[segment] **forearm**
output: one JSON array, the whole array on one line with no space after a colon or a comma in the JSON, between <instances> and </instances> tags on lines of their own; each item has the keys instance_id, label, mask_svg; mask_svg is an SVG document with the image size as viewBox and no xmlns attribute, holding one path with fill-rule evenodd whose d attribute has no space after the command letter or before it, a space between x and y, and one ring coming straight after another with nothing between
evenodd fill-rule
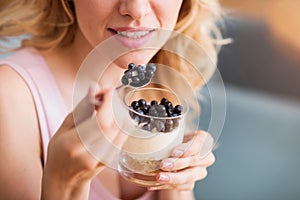
<instances>
[{"instance_id":1,"label":"forearm","mask_svg":"<svg viewBox=\"0 0 300 200\"><path fill-rule=\"evenodd\" d=\"M171 199L174 200L183 200L181 199L188 200L195 200L193 191L187 191L171 190L160 190L158 194L158 199L161 200Z\"/></svg>"},{"instance_id":2,"label":"forearm","mask_svg":"<svg viewBox=\"0 0 300 200\"><path fill-rule=\"evenodd\" d=\"M90 183L88 182L75 184L64 183L64 181L60 181L47 178L43 178L41 200L55 200L59 199L68 200L88 200L89 193L90 187Z\"/></svg>"}]
</instances>

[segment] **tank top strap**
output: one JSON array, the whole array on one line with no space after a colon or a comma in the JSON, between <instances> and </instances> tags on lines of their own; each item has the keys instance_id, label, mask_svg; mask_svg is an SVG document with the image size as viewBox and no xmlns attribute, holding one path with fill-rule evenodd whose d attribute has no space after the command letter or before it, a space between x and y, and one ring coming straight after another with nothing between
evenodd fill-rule
<instances>
[{"instance_id":1,"label":"tank top strap","mask_svg":"<svg viewBox=\"0 0 300 200\"><path fill-rule=\"evenodd\" d=\"M23 79L28 86L32 95L36 108L43 145L44 161L45 162L49 140L55 133L65 117L67 113L65 105L63 99L52 74L46 63L41 55L35 50L30 48L26 48L18 51L14 53L10 56L0 61L0 65L6 65L10 67L16 71Z\"/></svg>"}]
</instances>

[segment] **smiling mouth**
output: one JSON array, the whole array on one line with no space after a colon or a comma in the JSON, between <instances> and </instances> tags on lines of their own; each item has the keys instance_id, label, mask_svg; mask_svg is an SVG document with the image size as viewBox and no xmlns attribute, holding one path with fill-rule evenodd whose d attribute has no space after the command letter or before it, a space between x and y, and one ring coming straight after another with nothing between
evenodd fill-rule
<instances>
[{"instance_id":1,"label":"smiling mouth","mask_svg":"<svg viewBox=\"0 0 300 200\"><path fill-rule=\"evenodd\" d=\"M121 36L132 39L138 39L143 37L154 31L154 29L149 30L133 31L119 31L109 28L110 31Z\"/></svg>"}]
</instances>

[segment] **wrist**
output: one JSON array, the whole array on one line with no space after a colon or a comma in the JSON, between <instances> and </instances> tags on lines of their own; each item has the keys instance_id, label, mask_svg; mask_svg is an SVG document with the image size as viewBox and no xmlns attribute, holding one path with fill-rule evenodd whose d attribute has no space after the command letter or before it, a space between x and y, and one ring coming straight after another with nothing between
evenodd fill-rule
<instances>
[{"instance_id":1,"label":"wrist","mask_svg":"<svg viewBox=\"0 0 300 200\"><path fill-rule=\"evenodd\" d=\"M194 192L192 191L173 190L169 189L171 190L160 190L158 194L159 198L157 198L162 200L167 199L174 199L174 200L178 199L178 200L182 199L189 200L193 200L195 199L194 194Z\"/></svg>"},{"instance_id":2,"label":"wrist","mask_svg":"<svg viewBox=\"0 0 300 200\"><path fill-rule=\"evenodd\" d=\"M42 179L42 188L41 199L44 200L60 199L69 200L87 200L88 198L90 187L90 181L77 181L77 183L73 180L64 180L60 178L56 178L52 176L51 177L44 174L43 178Z\"/></svg>"}]
</instances>

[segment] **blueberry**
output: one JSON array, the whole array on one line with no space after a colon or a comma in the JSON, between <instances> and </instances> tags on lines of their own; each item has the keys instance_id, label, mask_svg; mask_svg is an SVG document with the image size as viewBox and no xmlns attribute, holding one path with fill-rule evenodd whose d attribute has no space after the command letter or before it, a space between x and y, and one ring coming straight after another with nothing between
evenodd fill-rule
<instances>
[{"instance_id":1,"label":"blueberry","mask_svg":"<svg viewBox=\"0 0 300 200\"><path fill-rule=\"evenodd\" d=\"M144 72L144 71L141 66L140 64L136 69L136 70L138 74Z\"/></svg>"},{"instance_id":2,"label":"blueberry","mask_svg":"<svg viewBox=\"0 0 300 200\"><path fill-rule=\"evenodd\" d=\"M144 73L145 69L145 66L143 65L139 65L139 67Z\"/></svg>"},{"instance_id":3,"label":"blueberry","mask_svg":"<svg viewBox=\"0 0 300 200\"><path fill-rule=\"evenodd\" d=\"M150 116L159 117L167 117L167 113L165 107L162 105L154 104L156 105L151 106L149 110L149 114Z\"/></svg>"},{"instance_id":4,"label":"blueberry","mask_svg":"<svg viewBox=\"0 0 300 200\"><path fill-rule=\"evenodd\" d=\"M148 65L147 63L146 70L148 72L155 72L156 70L156 65L153 63L149 63Z\"/></svg>"},{"instance_id":5,"label":"blueberry","mask_svg":"<svg viewBox=\"0 0 300 200\"><path fill-rule=\"evenodd\" d=\"M167 111L165 110L161 110L158 112L158 116L161 117L167 117L168 115Z\"/></svg>"},{"instance_id":6,"label":"blueberry","mask_svg":"<svg viewBox=\"0 0 300 200\"><path fill-rule=\"evenodd\" d=\"M164 122L163 122L160 120L155 120L154 122L156 130L159 132L163 132L165 129L165 127Z\"/></svg>"},{"instance_id":7,"label":"blueberry","mask_svg":"<svg viewBox=\"0 0 300 200\"><path fill-rule=\"evenodd\" d=\"M147 103L145 99L139 99L138 101L140 108L142 105L146 105Z\"/></svg>"},{"instance_id":8,"label":"blueberry","mask_svg":"<svg viewBox=\"0 0 300 200\"><path fill-rule=\"evenodd\" d=\"M147 131L151 131L151 126L148 122L146 125L145 123L142 127L142 129L146 130Z\"/></svg>"},{"instance_id":9,"label":"blueberry","mask_svg":"<svg viewBox=\"0 0 300 200\"><path fill-rule=\"evenodd\" d=\"M161 105L166 105L167 101L168 102L170 101L166 98L162 98L160 102Z\"/></svg>"},{"instance_id":10,"label":"blueberry","mask_svg":"<svg viewBox=\"0 0 300 200\"><path fill-rule=\"evenodd\" d=\"M165 131L163 132L170 132L175 129L172 127L165 127Z\"/></svg>"},{"instance_id":11,"label":"blueberry","mask_svg":"<svg viewBox=\"0 0 300 200\"><path fill-rule=\"evenodd\" d=\"M176 105L174 108L173 112L180 115L182 113L183 109L184 108L180 105Z\"/></svg>"},{"instance_id":12,"label":"blueberry","mask_svg":"<svg viewBox=\"0 0 300 200\"><path fill-rule=\"evenodd\" d=\"M158 114L158 117L167 117L167 114L165 106L157 104L158 105L156 105L151 106L150 110L152 107L157 111Z\"/></svg>"},{"instance_id":13,"label":"blueberry","mask_svg":"<svg viewBox=\"0 0 300 200\"><path fill-rule=\"evenodd\" d=\"M141 99L133 101L128 107L136 112L129 111L130 116L135 122L139 124L140 128L148 131L155 130L158 132L170 132L179 126L179 121L181 117L181 113L183 112L183 108L181 105L177 105L173 108L173 103L166 98L162 98L159 103L157 100L152 100L149 105L145 99ZM172 117L172 119L168 119L164 117ZM135 85L139 85L141 83L134 83ZM133 85L133 82L129 83ZM146 114L148 116L142 116ZM159 119L155 117L161 117ZM151 116L153 117L146 117Z\"/></svg>"},{"instance_id":14,"label":"blueberry","mask_svg":"<svg viewBox=\"0 0 300 200\"><path fill-rule=\"evenodd\" d=\"M173 120L173 128L177 128L179 126L179 122L180 118L171 119Z\"/></svg>"},{"instance_id":15,"label":"blueberry","mask_svg":"<svg viewBox=\"0 0 300 200\"><path fill-rule=\"evenodd\" d=\"M128 69L124 71L124 75L130 71L129 69Z\"/></svg>"},{"instance_id":16,"label":"blueberry","mask_svg":"<svg viewBox=\"0 0 300 200\"><path fill-rule=\"evenodd\" d=\"M137 123L139 123L140 119L140 117L134 113L132 117L133 120Z\"/></svg>"},{"instance_id":17,"label":"blueberry","mask_svg":"<svg viewBox=\"0 0 300 200\"><path fill-rule=\"evenodd\" d=\"M168 107L172 107L173 109L173 104L169 101L167 100L164 105L165 105L166 109Z\"/></svg>"},{"instance_id":18,"label":"blueberry","mask_svg":"<svg viewBox=\"0 0 300 200\"><path fill-rule=\"evenodd\" d=\"M131 111L130 112L129 110L129 114L132 119L134 119L135 115L135 113ZM134 110L132 106L129 106L129 108L130 110Z\"/></svg>"},{"instance_id":19,"label":"blueberry","mask_svg":"<svg viewBox=\"0 0 300 200\"><path fill-rule=\"evenodd\" d=\"M150 71L146 71L145 76L145 78L149 80L153 77L154 73L155 72Z\"/></svg>"},{"instance_id":20,"label":"blueberry","mask_svg":"<svg viewBox=\"0 0 300 200\"><path fill-rule=\"evenodd\" d=\"M124 76L123 75L121 81L123 85L128 85L129 84L129 80Z\"/></svg>"},{"instance_id":21,"label":"blueberry","mask_svg":"<svg viewBox=\"0 0 300 200\"><path fill-rule=\"evenodd\" d=\"M135 83L139 83L140 82L140 78L136 76L132 77L132 82Z\"/></svg>"},{"instance_id":22,"label":"blueberry","mask_svg":"<svg viewBox=\"0 0 300 200\"><path fill-rule=\"evenodd\" d=\"M165 132L169 132L173 130L174 128L174 121L171 119L167 119L165 123Z\"/></svg>"},{"instance_id":23,"label":"blueberry","mask_svg":"<svg viewBox=\"0 0 300 200\"><path fill-rule=\"evenodd\" d=\"M144 123L148 123L146 124L150 123L150 121L149 117L140 116L140 119L139 124Z\"/></svg>"},{"instance_id":24,"label":"blueberry","mask_svg":"<svg viewBox=\"0 0 300 200\"><path fill-rule=\"evenodd\" d=\"M129 70L135 68L137 66L133 63L129 63L131 64L128 64L128 68Z\"/></svg>"},{"instance_id":25,"label":"blueberry","mask_svg":"<svg viewBox=\"0 0 300 200\"><path fill-rule=\"evenodd\" d=\"M173 113L173 108L171 107L167 108L166 107L166 111L169 117L171 117Z\"/></svg>"},{"instance_id":26,"label":"blueberry","mask_svg":"<svg viewBox=\"0 0 300 200\"><path fill-rule=\"evenodd\" d=\"M139 80L144 80L146 78L144 72L142 71L140 73L139 71L138 77L141 79Z\"/></svg>"},{"instance_id":27,"label":"blueberry","mask_svg":"<svg viewBox=\"0 0 300 200\"><path fill-rule=\"evenodd\" d=\"M142 123L146 122L146 118L142 116L138 116L140 117L139 120L138 124L142 124Z\"/></svg>"},{"instance_id":28,"label":"blueberry","mask_svg":"<svg viewBox=\"0 0 300 200\"><path fill-rule=\"evenodd\" d=\"M166 101L165 106L168 116L172 116L173 112L173 106L171 102L167 102Z\"/></svg>"},{"instance_id":29,"label":"blueberry","mask_svg":"<svg viewBox=\"0 0 300 200\"><path fill-rule=\"evenodd\" d=\"M159 103L155 100L152 100L151 103L151 107L153 105L157 105Z\"/></svg>"},{"instance_id":30,"label":"blueberry","mask_svg":"<svg viewBox=\"0 0 300 200\"><path fill-rule=\"evenodd\" d=\"M138 110L134 110L140 115L144 115L145 113L140 109L136 109Z\"/></svg>"},{"instance_id":31,"label":"blueberry","mask_svg":"<svg viewBox=\"0 0 300 200\"><path fill-rule=\"evenodd\" d=\"M158 117L159 114L158 113L157 108L156 110L155 106L151 106L149 110L149 115L151 116Z\"/></svg>"},{"instance_id":32,"label":"blueberry","mask_svg":"<svg viewBox=\"0 0 300 200\"><path fill-rule=\"evenodd\" d=\"M128 79L132 78L132 72L131 71L127 71L125 74L125 77Z\"/></svg>"},{"instance_id":33,"label":"blueberry","mask_svg":"<svg viewBox=\"0 0 300 200\"><path fill-rule=\"evenodd\" d=\"M164 105L157 104L159 105L153 105L160 111L165 111L166 109Z\"/></svg>"},{"instance_id":34,"label":"blueberry","mask_svg":"<svg viewBox=\"0 0 300 200\"><path fill-rule=\"evenodd\" d=\"M150 105L141 105L140 108L145 114L148 114L149 113Z\"/></svg>"},{"instance_id":35,"label":"blueberry","mask_svg":"<svg viewBox=\"0 0 300 200\"><path fill-rule=\"evenodd\" d=\"M166 109L164 108L163 107L163 106L159 104L156 104L152 105L150 109L155 109L153 110L160 111L162 109Z\"/></svg>"},{"instance_id":36,"label":"blueberry","mask_svg":"<svg viewBox=\"0 0 300 200\"><path fill-rule=\"evenodd\" d=\"M131 82L129 85L133 87L141 87L141 82L135 82L137 83Z\"/></svg>"},{"instance_id":37,"label":"blueberry","mask_svg":"<svg viewBox=\"0 0 300 200\"><path fill-rule=\"evenodd\" d=\"M144 79L140 79L140 82L136 85L139 85L136 87L141 87L146 85L149 81L150 80Z\"/></svg>"},{"instance_id":38,"label":"blueberry","mask_svg":"<svg viewBox=\"0 0 300 200\"><path fill-rule=\"evenodd\" d=\"M173 126L174 123L172 119L167 119L165 125L166 127L170 127Z\"/></svg>"},{"instance_id":39,"label":"blueberry","mask_svg":"<svg viewBox=\"0 0 300 200\"><path fill-rule=\"evenodd\" d=\"M131 103L131 107L135 110L138 109L139 105L138 101L134 101Z\"/></svg>"}]
</instances>

